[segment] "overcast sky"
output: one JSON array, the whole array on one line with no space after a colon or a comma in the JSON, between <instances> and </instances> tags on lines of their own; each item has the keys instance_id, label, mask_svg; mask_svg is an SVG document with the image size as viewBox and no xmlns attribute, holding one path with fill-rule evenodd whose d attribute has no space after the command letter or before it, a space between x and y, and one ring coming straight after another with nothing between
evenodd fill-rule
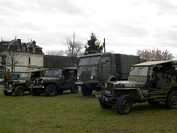
<instances>
[{"instance_id":1,"label":"overcast sky","mask_svg":"<svg viewBox=\"0 0 177 133\"><path fill-rule=\"evenodd\" d=\"M35 40L38 45L42 47L44 52L51 50L66 50L66 46L62 43L65 41L66 36L72 37L73 33L76 33L76 39L85 45L90 38L91 32L95 33L97 38L103 43L104 37L106 41L106 51L114 50L116 53L131 54L136 55L137 50L150 49L154 49L167 50L175 56L177 60L177 0L14 0L0 0L0 37L4 40L12 40L16 37L24 42Z\"/></svg>"}]
</instances>

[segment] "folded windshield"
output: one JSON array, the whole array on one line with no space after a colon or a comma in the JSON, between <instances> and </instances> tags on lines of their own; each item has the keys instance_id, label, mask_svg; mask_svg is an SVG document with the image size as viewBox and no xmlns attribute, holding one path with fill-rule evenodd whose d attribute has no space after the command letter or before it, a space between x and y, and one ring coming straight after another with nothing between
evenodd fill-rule
<instances>
[{"instance_id":1,"label":"folded windshield","mask_svg":"<svg viewBox=\"0 0 177 133\"><path fill-rule=\"evenodd\" d=\"M62 73L62 69L57 69L55 70L49 70L45 71L45 77L61 77Z\"/></svg>"},{"instance_id":2,"label":"folded windshield","mask_svg":"<svg viewBox=\"0 0 177 133\"><path fill-rule=\"evenodd\" d=\"M131 66L130 75L135 76L147 76L148 71L148 67L132 67Z\"/></svg>"}]
</instances>

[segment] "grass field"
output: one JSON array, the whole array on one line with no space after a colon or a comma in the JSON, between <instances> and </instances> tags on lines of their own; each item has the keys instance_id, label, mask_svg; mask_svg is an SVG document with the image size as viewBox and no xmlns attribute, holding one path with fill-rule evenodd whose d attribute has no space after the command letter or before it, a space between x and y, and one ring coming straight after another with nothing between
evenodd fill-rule
<instances>
[{"instance_id":1,"label":"grass field","mask_svg":"<svg viewBox=\"0 0 177 133\"><path fill-rule=\"evenodd\" d=\"M70 92L64 92L64 94L52 97L40 96L32 96L28 94L22 97L12 96L4 96L2 90L0 90L0 133L163 133L173 133L177 132L177 110L168 110L163 102L157 106L151 106L146 103L142 103L134 104L131 112L127 115L121 115L117 114L115 107L107 110L101 108L97 100L94 96L98 92L94 92L93 96L86 97L82 96L80 92L77 94L70 94Z\"/></svg>"}]
</instances>

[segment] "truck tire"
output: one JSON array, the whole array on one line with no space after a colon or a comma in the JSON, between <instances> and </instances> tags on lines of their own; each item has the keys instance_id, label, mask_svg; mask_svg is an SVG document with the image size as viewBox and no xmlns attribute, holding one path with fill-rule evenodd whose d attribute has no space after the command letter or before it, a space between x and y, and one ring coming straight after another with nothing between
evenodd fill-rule
<instances>
[{"instance_id":1,"label":"truck tire","mask_svg":"<svg viewBox=\"0 0 177 133\"><path fill-rule=\"evenodd\" d=\"M81 86L81 91L83 95L84 96L88 96L92 95L92 89L91 89L87 87Z\"/></svg>"},{"instance_id":2,"label":"truck tire","mask_svg":"<svg viewBox=\"0 0 177 133\"><path fill-rule=\"evenodd\" d=\"M33 88L30 89L31 95L36 96L40 95L40 93L38 92Z\"/></svg>"},{"instance_id":3,"label":"truck tire","mask_svg":"<svg viewBox=\"0 0 177 133\"><path fill-rule=\"evenodd\" d=\"M172 91L174 92L171 92L168 96L167 101L166 99L166 104L169 109L177 109L177 91Z\"/></svg>"},{"instance_id":4,"label":"truck tire","mask_svg":"<svg viewBox=\"0 0 177 133\"><path fill-rule=\"evenodd\" d=\"M102 97L98 97L100 98L98 99L101 107L104 109L107 109L112 108L112 105L110 105L106 104L105 99L104 101L103 96L100 96Z\"/></svg>"},{"instance_id":5,"label":"truck tire","mask_svg":"<svg viewBox=\"0 0 177 133\"><path fill-rule=\"evenodd\" d=\"M47 86L45 90L45 95L48 96L52 96L56 95L56 89L55 85L51 84Z\"/></svg>"},{"instance_id":6,"label":"truck tire","mask_svg":"<svg viewBox=\"0 0 177 133\"><path fill-rule=\"evenodd\" d=\"M7 96L11 96L12 94L12 92L7 92L7 90L3 90L4 95Z\"/></svg>"},{"instance_id":7,"label":"truck tire","mask_svg":"<svg viewBox=\"0 0 177 133\"><path fill-rule=\"evenodd\" d=\"M23 86L16 86L15 89L15 95L18 96L23 96L24 95L24 91L25 91Z\"/></svg>"},{"instance_id":8,"label":"truck tire","mask_svg":"<svg viewBox=\"0 0 177 133\"><path fill-rule=\"evenodd\" d=\"M124 95L119 96L119 97L116 104L116 108L117 112L121 115L124 115L129 113L132 107L132 100L130 96L131 95L126 94Z\"/></svg>"},{"instance_id":9,"label":"truck tire","mask_svg":"<svg viewBox=\"0 0 177 133\"><path fill-rule=\"evenodd\" d=\"M78 93L78 86L74 84L73 85L71 89L70 88L71 93Z\"/></svg>"}]
</instances>

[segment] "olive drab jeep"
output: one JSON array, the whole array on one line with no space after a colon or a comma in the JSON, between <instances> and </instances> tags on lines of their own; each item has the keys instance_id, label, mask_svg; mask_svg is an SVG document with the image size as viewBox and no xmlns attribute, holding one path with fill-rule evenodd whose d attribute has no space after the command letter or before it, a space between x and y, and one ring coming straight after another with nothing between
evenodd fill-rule
<instances>
[{"instance_id":1,"label":"olive drab jeep","mask_svg":"<svg viewBox=\"0 0 177 133\"><path fill-rule=\"evenodd\" d=\"M62 69L59 68L49 69L45 71L44 77L36 78L33 79L30 84L31 94L34 96L42 94L45 94L47 96L54 96L54 95L63 93L63 91L68 90L70 90L71 93L78 93L78 86L74 83L76 82L77 68L75 67L66 67Z\"/></svg>"},{"instance_id":2,"label":"olive drab jeep","mask_svg":"<svg viewBox=\"0 0 177 133\"><path fill-rule=\"evenodd\" d=\"M31 79L36 77L40 77L46 69L37 69L33 70L30 70L25 72L15 73L10 74L12 75L12 79L7 81L4 87L4 90L3 91L5 96L9 96L13 94L13 93L17 96L23 96L25 92L25 91L30 92L29 86L30 84Z\"/></svg>"},{"instance_id":3,"label":"olive drab jeep","mask_svg":"<svg viewBox=\"0 0 177 133\"><path fill-rule=\"evenodd\" d=\"M165 60L167 61L150 61L138 64L132 65L131 69L130 70L129 76L127 81L123 81L107 82L103 83L102 95L98 96L98 98L100 105L103 109L107 109L113 107L111 106L116 106L116 111L120 114L122 115L127 114L131 111L132 105L134 103L147 102L150 104L159 104L159 102L165 102L168 109L177 109L177 61L169 60Z\"/></svg>"}]
</instances>

